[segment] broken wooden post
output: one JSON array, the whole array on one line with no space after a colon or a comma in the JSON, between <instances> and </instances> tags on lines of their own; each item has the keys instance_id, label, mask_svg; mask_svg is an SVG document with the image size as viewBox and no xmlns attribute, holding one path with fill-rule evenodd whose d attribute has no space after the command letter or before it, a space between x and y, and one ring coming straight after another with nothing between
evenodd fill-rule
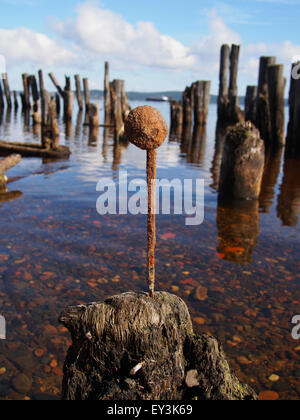
<instances>
[{"instance_id":1,"label":"broken wooden post","mask_svg":"<svg viewBox=\"0 0 300 420\"><path fill-rule=\"evenodd\" d=\"M34 75L32 75L28 77L28 82L29 90L31 90L31 93L33 101L32 111L33 125L37 125L41 124L42 120L40 105L40 97L37 83L36 78Z\"/></svg>"},{"instance_id":2,"label":"broken wooden post","mask_svg":"<svg viewBox=\"0 0 300 420\"><path fill-rule=\"evenodd\" d=\"M291 80L289 96L289 119L287 139L286 150L286 156L290 158L297 158L300 154L300 90L300 62L296 62L292 64L291 75Z\"/></svg>"},{"instance_id":3,"label":"broken wooden post","mask_svg":"<svg viewBox=\"0 0 300 420\"><path fill-rule=\"evenodd\" d=\"M220 81L219 87L218 108L218 116L219 120L223 120L227 118L226 116L227 112L228 103L229 99L228 98L229 92L228 88L229 78L230 52L230 49L229 45L224 45L221 47L220 68L220 73L219 77Z\"/></svg>"},{"instance_id":4,"label":"broken wooden post","mask_svg":"<svg viewBox=\"0 0 300 420\"><path fill-rule=\"evenodd\" d=\"M285 103L285 92L286 80L284 77L284 65L272 65L268 67L268 91L270 111L271 133L271 147L280 147L285 145L285 109L284 111Z\"/></svg>"},{"instance_id":5,"label":"broken wooden post","mask_svg":"<svg viewBox=\"0 0 300 420\"><path fill-rule=\"evenodd\" d=\"M199 81L194 84L193 93L194 91L194 119L195 125L206 125L207 121L208 112L210 103L210 97L211 81Z\"/></svg>"},{"instance_id":6,"label":"broken wooden post","mask_svg":"<svg viewBox=\"0 0 300 420\"><path fill-rule=\"evenodd\" d=\"M15 91L13 91L14 104L14 108L16 112L17 111L19 107L18 98L17 92Z\"/></svg>"},{"instance_id":7,"label":"broken wooden post","mask_svg":"<svg viewBox=\"0 0 300 420\"><path fill-rule=\"evenodd\" d=\"M74 99L74 94L71 90L71 86L70 79L69 77L66 77L66 85L64 91L61 87L54 76L53 73L49 73L50 78L64 102L64 122L67 122L72 120L73 111Z\"/></svg>"},{"instance_id":8,"label":"broken wooden post","mask_svg":"<svg viewBox=\"0 0 300 420\"><path fill-rule=\"evenodd\" d=\"M29 82L28 78L29 78L28 74L22 74L23 86L23 94L22 98L23 112L28 112L28 111L31 107L30 103L29 86Z\"/></svg>"},{"instance_id":9,"label":"broken wooden post","mask_svg":"<svg viewBox=\"0 0 300 420\"><path fill-rule=\"evenodd\" d=\"M268 70L269 66L276 64L276 57L261 57L260 60L259 75L258 88L257 111L256 125L260 132L262 138L265 142L266 146L271 144L272 132L270 110L269 98L268 77Z\"/></svg>"},{"instance_id":10,"label":"broken wooden post","mask_svg":"<svg viewBox=\"0 0 300 420\"><path fill-rule=\"evenodd\" d=\"M109 73L109 63L107 62L105 62L105 71L104 90L104 98L105 118L105 124L110 124L111 120L111 96L110 92Z\"/></svg>"},{"instance_id":11,"label":"broken wooden post","mask_svg":"<svg viewBox=\"0 0 300 420\"><path fill-rule=\"evenodd\" d=\"M57 118L58 117L60 116L61 108L60 96L57 92L55 95L56 107Z\"/></svg>"},{"instance_id":12,"label":"broken wooden post","mask_svg":"<svg viewBox=\"0 0 300 420\"><path fill-rule=\"evenodd\" d=\"M115 127L115 138L118 139L123 135L124 131L123 109L122 106L122 80L114 80L111 85L111 100L113 116L113 120Z\"/></svg>"},{"instance_id":13,"label":"broken wooden post","mask_svg":"<svg viewBox=\"0 0 300 420\"><path fill-rule=\"evenodd\" d=\"M5 174L6 172L15 166L21 161L22 157L21 155L17 154L13 154L1 160L0 161L0 190L5 190L7 181L7 178Z\"/></svg>"},{"instance_id":14,"label":"broken wooden post","mask_svg":"<svg viewBox=\"0 0 300 420\"><path fill-rule=\"evenodd\" d=\"M42 120L42 145L43 149L57 150L59 146L59 128L57 119L56 108L56 102L45 89L44 92L44 102L45 106L43 111Z\"/></svg>"},{"instance_id":15,"label":"broken wooden post","mask_svg":"<svg viewBox=\"0 0 300 420\"><path fill-rule=\"evenodd\" d=\"M2 113L5 106L3 94L2 84L0 82L0 110Z\"/></svg>"},{"instance_id":16,"label":"broken wooden post","mask_svg":"<svg viewBox=\"0 0 300 420\"><path fill-rule=\"evenodd\" d=\"M207 132L206 125L195 124L193 130L192 141L190 142L188 152L187 159L188 163L198 164L199 165L203 165L205 157L206 145L206 140Z\"/></svg>"},{"instance_id":17,"label":"broken wooden post","mask_svg":"<svg viewBox=\"0 0 300 420\"><path fill-rule=\"evenodd\" d=\"M79 76L78 74L74 76L75 80L76 90L76 94L79 110L82 110L83 108L83 103L82 94L81 85L80 74Z\"/></svg>"},{"instance_id":18,"label":"broken wooden post","mask_svg":"<svg viewBox=\"0 0 300 420\"><path fill-rule=\"evenodd\" d=\"M184 90L182 102L183 102L183 125L184 127L188 126L192 126L193 120L192 98L192 90L189 86Z\"/></svg>"},{"instance_id":19,"label":"broken wooden post","mask_svg":"<svg viewBox=\"0 0 300 420\"><path fill-rule=\"evenodd\" d=\"M156 160L157 148L161 146L168 134L168 127L160 112L153 108L148 106L142 106L131 111L125 123L125 138L132 143L143 150L147 150L147 174L148 196L148 280L150 295L154 298L155 278L155 255L156 233Z\"/></svg>"},{"instance_id":20,"label":"broken wooden post","mask_svg":"<svg viewBox=\"0 0 300 420\"><path fill-rule=\"evenodd\" d=\"M257 93L258 91L257 86L247 86L245 101L245 120L248 121L253 122L251 123L256 124L257 110Z\"/></svg>"},{"instance_id":21,"label":"broken wooden post","mask_svg":"<svg viewBox=\"0 0 300 420\"><path fill-rule=\"evenodd\" d=\"M231 198L247 200L255 200L259 198L261 188L265 159L265 150L264 143L261 139L259 131L250 121L245 123L240 123L230 129L227 136L224 149L223 156L220 179L219 192L220 198Z\"/></svg>"},{"instance_id":22,"label":"broken wooden post","mask_svg":"<svg viewBox=\"0 0 300 420\"><path fill-rule=\"evenodd\" d=\"M230 367L220 343L214 338L205 334L198 335L194 334L191 318L187 306L181 298L164 292L155 293L155 300L144 293L139 294L131 292L112 297L103 302L66 308L58 319L70 331L73 343L65 362L62 395L62 400L129 401L181 401L185 403L200 398L204 400L256 400L257 396L249 386L240 383Z\"/></svg>"},{"instance_id":23,"label":"broken wooden post","mask_svg":"<svg viewBox=\"0 0 300 420\"><path fill-rule=\"evenodd\" d=\"M3 73L2 76L3 85L4 89L5 99L6 97L7 108L11 109L12 105L11 96L8 79L7 73Z\"/></svg>"},{"instance_id":24,"label":"broken wooden post","mask_svg":"<svg viewBox=\"0 0 300 420\"><path fill-rule=\"evenodd\" d=\"M171 114L170 136L171 141L172 140L176 140L180 139L182 135L183 123L183 105L181 101L175 101L171 100L170 102Z\"/></svg>"}]
</instances>

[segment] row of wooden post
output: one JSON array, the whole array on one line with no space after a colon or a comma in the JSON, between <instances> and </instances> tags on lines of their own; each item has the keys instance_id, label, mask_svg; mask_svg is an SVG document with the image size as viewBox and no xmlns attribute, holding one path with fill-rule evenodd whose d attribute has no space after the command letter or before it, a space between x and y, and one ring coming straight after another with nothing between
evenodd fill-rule
<instances>
[{"instance_id":1,"label":"row of wooden post","mask_svg":"<svg viewBox=\"0 0 300 420\"><path fill-rule=\"evenodd\" d=\"M70 77L65 77L65 86L63 89L52 72L49 76L58 93L53 97L45 90L44 85L43 72L39 69L38 76L38 83L35 75L22 74L23 92L20 94L22 107L22 111L27 115L31 114L34 125L42 124L42 143L45 147L56 148L58 144L58 137L59 133L58 124L58 117L61 111L61 99L63 104L63 119L66 124L72 121L74 102L74 93L71 88L71 81ZM125 88L125 82L122 80L109 81L109 63L105 62L104 96L105 118L104 125L115 127L115 134L118 139L123 134L124 128L124 121L130 110L129 103ZM99 105L91 102L90 97L89 83L87 78L83 78L83 94L82 92L80 75L75 75L75 92L79 110L82 111L85 105L85 115L84 124L93 129L100 127L100 109ZM3 74L0 86L0 111L4 109L5 105L5 98L8 110L12 108L12 101L7 74ZM13 94L15 110L19 108L18 95L15 90Z\"/></svg>"}]
</instances>

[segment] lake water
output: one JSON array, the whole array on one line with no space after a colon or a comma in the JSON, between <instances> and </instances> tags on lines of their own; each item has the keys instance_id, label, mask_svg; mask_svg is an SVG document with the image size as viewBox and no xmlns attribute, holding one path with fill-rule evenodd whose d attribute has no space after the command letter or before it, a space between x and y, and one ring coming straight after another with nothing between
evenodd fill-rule
<instances>
[{"instance_id":1,"label":"lake water","mask_svg":"<svg viewBox=\"0 0 300 420\"><path fill-rule=\"evenodd\" d=\"M0 314L6 318L6 340L0 340L0 399L36 399L59 398L64 360L70 341L69 333L56 322L60 313L66 306L100 300L129 290L146 291L146 216L99 216L96 211L97 183L102 178L118 179L119 170L127 170L130 178L145 177L146 154L131 145L115 145L109 130L100 129L98 138L89 138L88 130L75 117L74 124L67 129L61 124L61 143L69 146L72 152L69 160L44 162L40 159L23 159L19 165L10 171L9 195L0 197ZM300 238L299 219L300 197L300 161L285 161L280 154L267 161L260 204L249 207L218 204L217 183L219 154L215 152L217 106L211 105L206 135L201 138L196 150L185 151L178 142L168 141L158 150L158 178L205 179L205 222L199 226L189 227L185 225L185 216L157 216L157 289L175 293L184 299L190 310L196 331L211 333L221 340L231 364L241 380L250 384L258 392L273 390L282 399L300 399L300 342L292 338L292 318L300 313ZM40 138L25 124L22 115L4 115L0 127L0 139L37 142ZM169 103L154 103L158 107L169 122ZM280 378L275 383L268 378L274 374ZM137 101L132 107L143 104Z\"/></svg>"}]
</instances>

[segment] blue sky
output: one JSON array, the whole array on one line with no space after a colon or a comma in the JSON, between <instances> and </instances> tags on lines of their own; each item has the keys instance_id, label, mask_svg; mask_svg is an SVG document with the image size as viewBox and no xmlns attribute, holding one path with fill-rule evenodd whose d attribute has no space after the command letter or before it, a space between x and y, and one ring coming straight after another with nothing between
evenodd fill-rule
<instances>
[{"instance_id":1,"label":"blue sky","mask_svg":"<svg viewBox=\"0 0 300 420\"><path fill-rule=\"evenodd\" d=\"M246 84L256 84L259 55L277 55L278 62L286 64L286 76L289 77L289 67L293 57L300 54L299 26L300 0L235 0L227 1L203 0L154 0L150 2L134 0L123 1L119 0L86 1L62 0L0 0L1 7L0 26L0 54L5 57L11 88L21 88L21 72L36 72L40 67L47 71L53 70L62 82L65 73L70 74L79 73L90 78L92 87L102 89L103 63L106 58L111 62L111 78L125 78L128 90L181 90L196 79L210 79L213 83L213 93L217 93L219 50L222 43L241 43L241 53L239 82L241 94L246 88Z\"/></svg>"}]
</instances>

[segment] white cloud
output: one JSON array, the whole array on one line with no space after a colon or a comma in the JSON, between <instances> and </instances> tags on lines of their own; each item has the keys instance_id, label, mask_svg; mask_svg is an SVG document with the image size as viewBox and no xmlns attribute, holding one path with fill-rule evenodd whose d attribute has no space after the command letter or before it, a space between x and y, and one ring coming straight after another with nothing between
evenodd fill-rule
<instances>
[{"instance_id":1,"label":"white cloud","mask_svg":"<svg viewBox=\"0 0 300 420\"><path fill-rule=\"evenodd\" d=\"M107 9L104 9L94 3L88 2L77 6L77 16L75 20L58 21L57 20L52 23L53 30L63 38L73 41L85 51L100 59L109 58L120 64L127 67L145 66L156 67L171 69L187 69L195 66L196 58L191 52L190 48L173 38L167 35L161 34L151 22L147 22L139 21L136 25L132 25L125 21L123 17Z\"/></svg>"},{"instance_id":2,"label":"white cloud","mask_svg":"<svg viewBox=\"0 0 300 420\"><path fill-rule=\"evenodd\" d=\"M75 62L76 54L66 48L62 47L52 39L45 35L40 33L36 33L26 28L20 28L11 30L0 29L0 54L4 56L8 65L20 64L25 62L29 62L36 65L42 66L67 65Z\"/></svg>"}]
</instances>

